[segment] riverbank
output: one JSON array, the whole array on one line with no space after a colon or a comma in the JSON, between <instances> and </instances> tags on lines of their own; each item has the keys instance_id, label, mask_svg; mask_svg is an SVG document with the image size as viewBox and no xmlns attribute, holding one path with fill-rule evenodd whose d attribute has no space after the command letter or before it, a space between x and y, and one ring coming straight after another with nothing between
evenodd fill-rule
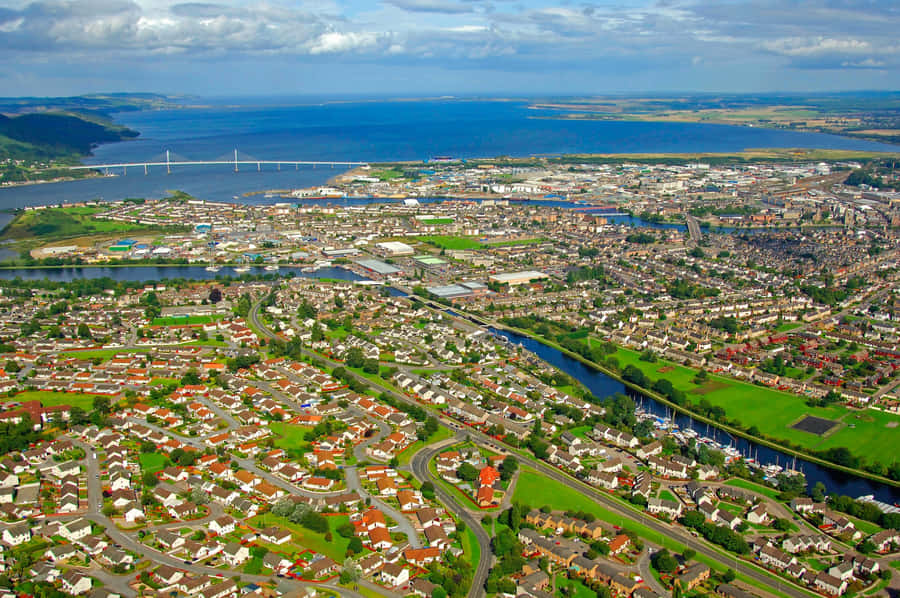
<instances>
[{"instance_id":1,"label":"riverbank","mask_svg":"<svg viewBox=\"0 0 900 598\"><path fill-rule=\"evenodd\" d=\"M527 338L551 348L616 381L632 391L647 396L679 413L743 439L785 454L796 457L839 472L899 488L900 482L862 470L839 465L803 451L797 450L766 439L753 436L742 430L710 418L672 402L660 394L627 381L615 372L564 348L554 342L533 334L528 331L494 322L493 327Z\"/></svg>"}]
</instances>

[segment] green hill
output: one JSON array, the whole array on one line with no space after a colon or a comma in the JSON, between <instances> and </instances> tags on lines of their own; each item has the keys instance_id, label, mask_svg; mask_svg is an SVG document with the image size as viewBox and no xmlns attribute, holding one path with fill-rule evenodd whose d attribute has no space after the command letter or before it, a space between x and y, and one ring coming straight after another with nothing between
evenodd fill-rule
<instances>
[{"instance_id":1,"label":"green hill","mask_svg":"<svg viewBox=\"0 0 900 598\"><path fill-rule=\"evenodd\" d=\"M98 144L136 137L138 133L126 128L105 124L70 114L46 113L31 113L13 117L0 115L0 158L34 159L86 155Z\"/></svg>"}]
</instances>

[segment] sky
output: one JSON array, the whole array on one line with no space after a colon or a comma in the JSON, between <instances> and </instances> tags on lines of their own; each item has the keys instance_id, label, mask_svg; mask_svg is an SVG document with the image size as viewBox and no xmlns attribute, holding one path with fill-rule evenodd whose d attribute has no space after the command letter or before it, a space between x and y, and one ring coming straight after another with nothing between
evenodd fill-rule
<instances>
[{"instance_id":1,"label":"sky","mask_svg":"<svg viewBox=\"0 0 900 598\"><path fill-rule=\"evenodd\" d=\"M689 92L785 92L900 89L900 0L709 0L705 1L451 0L353 0L176 2L165 0L0 0L0 96L65 95L98 92L150 92L218 96L289 95L552 95Z\"/></svg>"}]
</instances>

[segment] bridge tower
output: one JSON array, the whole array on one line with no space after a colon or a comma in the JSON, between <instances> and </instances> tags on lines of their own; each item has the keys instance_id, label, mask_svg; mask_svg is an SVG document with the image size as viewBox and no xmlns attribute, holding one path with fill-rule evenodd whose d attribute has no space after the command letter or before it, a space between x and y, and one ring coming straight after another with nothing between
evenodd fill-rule
<instances>
[{"instance_id":1,"label":"bridge tower","mask_svg":"<svg viewBox=\"0 0 900 598\"><path fill-rule=\"evenodd\" d=\"M170 152L167 148L166 153L166 162L167 174L171 174L170 161Z\"/></svg>"},{"instance_id":2,"label":"bridge tower","mask_svg":"<svg viewBox=\"0 0 900 598\"><path fill-rule=\"evenodd\" d=\"M236 147L234 150L234 172L238 172L239 171L238 164L238 151Z\"/></svg>"}]
</instances>

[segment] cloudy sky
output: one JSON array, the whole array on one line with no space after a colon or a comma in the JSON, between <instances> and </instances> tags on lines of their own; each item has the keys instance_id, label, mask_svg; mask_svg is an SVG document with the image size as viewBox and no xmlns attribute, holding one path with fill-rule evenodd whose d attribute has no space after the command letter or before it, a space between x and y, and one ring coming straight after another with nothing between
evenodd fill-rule
<instances>
[{"instance_id":1,"label":"cloudy sky","mask_svg":"<svg viewBox=\"0 0 900 598\"><path fill-rule=\"evenodd\" d=\"M344 94L526 94L543 95L686 91L790 91L900 88L900 0L708 0L704 1L456 0L353 0L174 2L167 0L0 0L0 96L49 95L107 91L181 92L201 95Z\"/></svg>"}]
</instances>

